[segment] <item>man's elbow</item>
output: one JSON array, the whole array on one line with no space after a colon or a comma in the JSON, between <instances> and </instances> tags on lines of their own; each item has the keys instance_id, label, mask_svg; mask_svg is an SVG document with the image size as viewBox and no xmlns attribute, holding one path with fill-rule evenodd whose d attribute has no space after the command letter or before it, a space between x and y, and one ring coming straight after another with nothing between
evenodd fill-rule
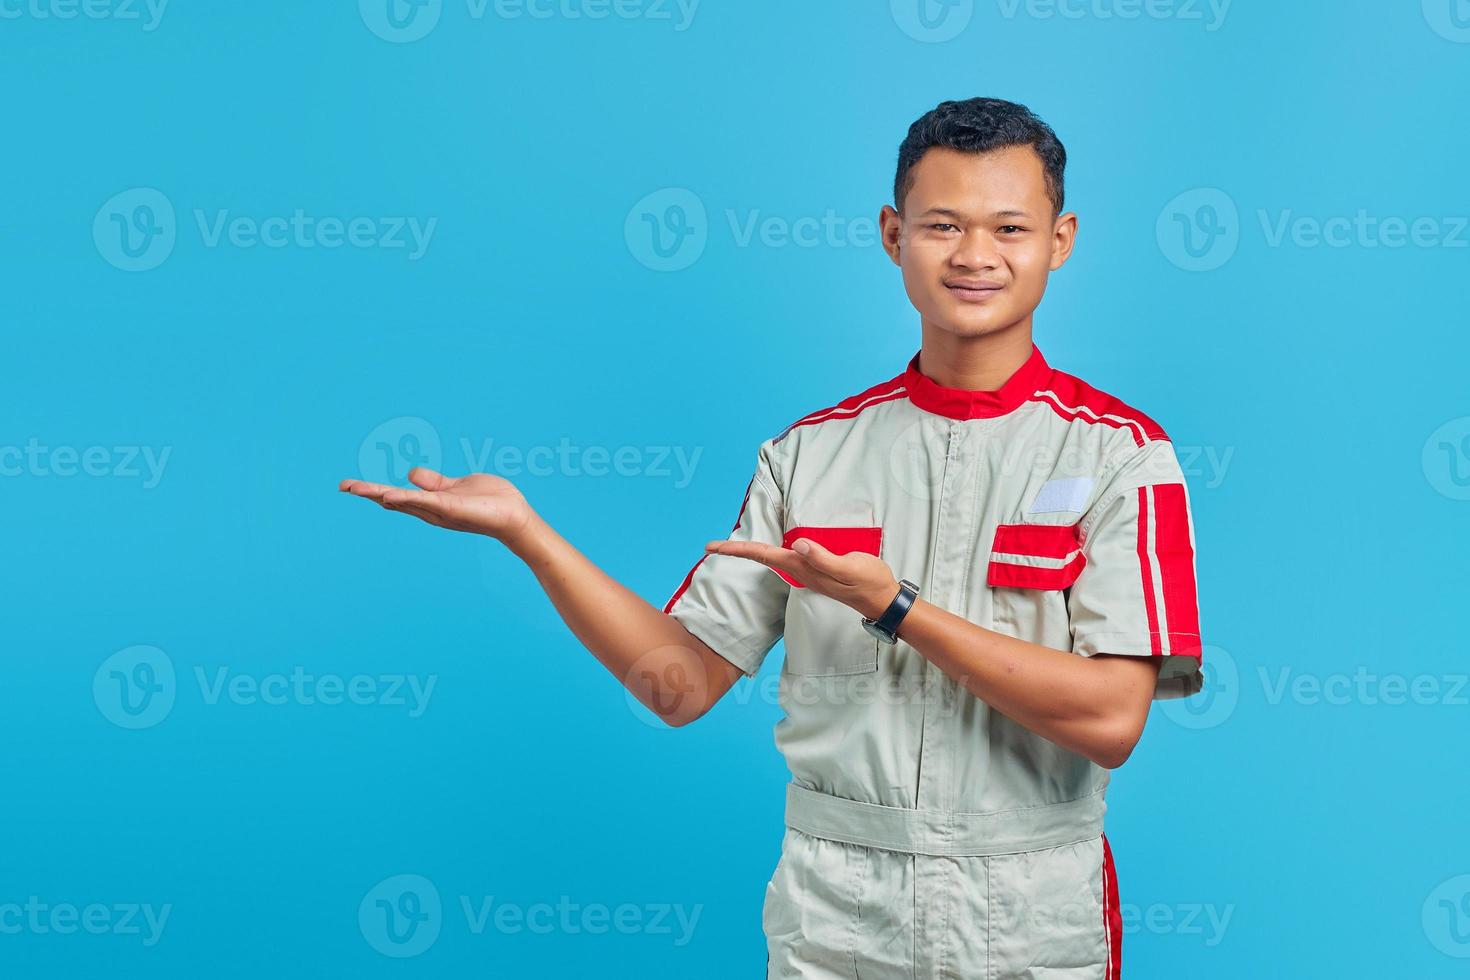
<instances>
[{"instance_id":1,"label":"man's elbow","mask_svg":"<svg viewBox=\"0 0 1470 980\"><path fill-rule=\"evenodd\" d=\"M1100 740L1091 757L1096 764L1107 769L1116 769L1122 766L1130 756L1139 739L1141 732L1131 725L1114 726L1106 730L1105 737Z\"/></svg>"}]
</instances>

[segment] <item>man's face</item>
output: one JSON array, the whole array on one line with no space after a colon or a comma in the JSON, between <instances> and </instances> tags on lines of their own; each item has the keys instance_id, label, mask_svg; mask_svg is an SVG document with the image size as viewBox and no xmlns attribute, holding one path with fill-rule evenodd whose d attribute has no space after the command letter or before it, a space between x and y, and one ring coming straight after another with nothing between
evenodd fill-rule
<instances>
[{"instance_id":1,"label":"man's face","mask_svg":"<svg viewBox=\"0 0 1470 980\"><path fill-rule=\"evenodd\" d=\"M957 336L972 337L994 333L1028 319L1044 293L1050 271L1061 267L1071 252L1077 221L1071 212L1054 219L1041 159L1030 146L1019 146L978 154L940 147L930 148L910 171L913 181L901 217L888 205L880 213L885 249L901 268L907 295L926 323Z\"/></svg>"}]
</instances>

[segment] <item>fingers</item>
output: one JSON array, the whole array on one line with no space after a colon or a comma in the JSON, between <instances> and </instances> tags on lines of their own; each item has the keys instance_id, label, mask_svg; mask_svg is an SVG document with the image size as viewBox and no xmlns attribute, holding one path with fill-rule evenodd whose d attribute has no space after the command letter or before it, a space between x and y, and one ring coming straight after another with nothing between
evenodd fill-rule
<instances>
[{"instance_id":1,"label":"fingers","mask_svg":"<svg viewBox=\"0 0 1470 980\"><path fill-rule=\"evenodd\" d=\"M761 542L720 540L707 542L706 552L750 559L798 577L809 567L804 556L792 550Z\"/></svg>"},{"instance_id":2,"label":"fingers","mask_svg":"<svg viewBox=\"0 0 1470 980\"><path fill-rule=\"evenodd\" d=\"M416 466L409 471L407 475L410 482L426 490L433 491L445 490L453 486L458 480L449 478L433 470L423 466Z\"/></svg>"},{"instance_id":3,"label":"fingers","mask_svg":"<svg viewBox=\"0 0 1470 980\"><path fill-rule=\"evenodd\" d=\"M389 487L382 495L380 499L385 505L398 506L407 505L435 513L442 514L445 508L445 498L437 493L409 488Z\"/></svg>"},{"instance_id":4,"label":"fingers","mask_svg":"<svg viewBox=\"0 0 1470 980\"><path fill-rule=\"evenodd\" d=\"M341 480L338 490L373 499L380 499L385 492L394 488L390 486L363 480L349 479Z\"/></svg>"}]
</instances>

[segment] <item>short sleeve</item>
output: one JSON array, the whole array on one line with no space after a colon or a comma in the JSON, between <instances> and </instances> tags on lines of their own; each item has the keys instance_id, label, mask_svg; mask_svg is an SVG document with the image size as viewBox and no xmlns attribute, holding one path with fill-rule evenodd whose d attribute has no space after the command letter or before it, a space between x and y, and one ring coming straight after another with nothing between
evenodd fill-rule
<instances>
[{"instance_id":1,"label":"short sleeve","mask_svg":"<svg viewBox=\"0 0 1470 980\"><path fill-rule=\"evenodd\" d=\"M1085 562L1069 593L1068 603L1074 652L1088 657L1099 653L1162 657L1154 700L1184 698L1202 690L1202 648L1197 597L1194 534L1188 491L1171 443L1165 440L1150 441L1121 465L1081 521L1080 531Z\"/></svg>"},{"instance_id":2,"label":"short sleeve","mask_svg":"<svg viewBox=\"0 0 1470 980\"><path fill-rule=\"evenodd\" d=\"M696 562L662 610L748 676L753 676L784 631L786 602L791 587L769 567L747 558L707 553ZM773 440L768 440L759 448L757 463L728 539L736 541L754 540L779 545L782 539L783 503L771 456Z\"/></svg>"}]
</instances>

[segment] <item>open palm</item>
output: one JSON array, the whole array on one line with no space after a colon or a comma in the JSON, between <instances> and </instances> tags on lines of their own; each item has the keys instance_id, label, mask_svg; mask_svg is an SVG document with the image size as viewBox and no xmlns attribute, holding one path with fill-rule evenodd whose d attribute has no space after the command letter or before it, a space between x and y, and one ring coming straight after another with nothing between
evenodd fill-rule
<instances>
[{"instance_id":1,"label":"open palm","mask_svg":"<svg viewBox=\"0 0 1470 980\"><path fill-rule=\"evenodd\" d=\"M506 479L491 474L477 473L458 478L451 478L420 465L408 471L408 480L420 489L395 487L362 480L343 479L338 490L377 501L384 508L410 514L438 527L484 534L500 539L520 533L530 519L531 509L518 489Z\"/></svg>"}]
</instances>

